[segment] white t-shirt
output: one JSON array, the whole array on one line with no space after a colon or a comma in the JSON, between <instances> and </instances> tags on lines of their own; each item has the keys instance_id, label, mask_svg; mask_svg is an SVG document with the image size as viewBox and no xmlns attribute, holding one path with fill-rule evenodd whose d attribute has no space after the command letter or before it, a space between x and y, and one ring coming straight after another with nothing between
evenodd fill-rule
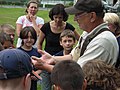
<instances>
[{"instance_id":1,"label":"white t-shirt","mask_svg":"<svg viewBox=\"0 0 120 90\"><path fill-rule=\"evenodd\" d=\"M26 15L22 15L24 16L21 16L17 19L16 24L22 24L23 25L22 29L23 28L27 26L33 26L33 23L29 21L26 17ZM36 20L36 24L39 25L39 24L43 25L44 23L44 19L40 17L37 16ZM21 45L22 40L19 38L18 38L16 47L20 47ZM34 47L36 48L37 47L35 43ZM37 44L37 41L36 42Z\"/></svg>"},{"instance_id":2,"label":"white t-shirt","mask_svg":"<svg viewBox=\"0 0 120 90\"><path fill-rule=\"evenodd\" d=\"M26 17L26 15L22 15L24 16L21 16L17 19L16 24L22 24L23 26L23 28L27 26L33 26L32 22L29 21ZM36 24L39 25L40 24L44 24L44 19L40 17L37 16L36 20Z\"/></svg>"}]
</instances>

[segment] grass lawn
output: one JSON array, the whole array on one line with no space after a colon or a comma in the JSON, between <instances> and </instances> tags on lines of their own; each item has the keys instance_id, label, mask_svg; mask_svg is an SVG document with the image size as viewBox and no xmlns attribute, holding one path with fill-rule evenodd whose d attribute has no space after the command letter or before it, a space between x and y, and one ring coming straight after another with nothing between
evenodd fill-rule
<instances>
[{"instance_id":1,"label":"grass lawn","mask_svg":"<svg viewBox=\"0 0 120 90\"><path fill-rule=\"evenodd\" d=\"M25 8L0 8L0 24L6 23L13 24L11 25L15 26L16 21L18 17L25 14ZM50 20L48 15L49 13L49 11L47 10L39 10L37 14L37 15L41 17L46 21L44 22L48 22ZM67 22L71 23L76 29L80 34L82 31L83 30L79 30L79 28L77 24L74 20L74 17L71 15L70 14L68 21Z\"/></svg>"},{"instance_id":2,"label":"grass lawn","mask_svg":"<svg viewBox=\"0 0 120 90\"><path fill-rule=\"evenodd\" d=\"M8 23L14 26L14 28L16 24L15 24L18 17L25 14L25 8L0 8L0 24ZM50 20L48 15L49 13L49 11L47 10L39 10L37 14L37 15L41 17L46 21L44 22L48 22ZM79 28L76 22L75 23L73 18L75 18L73 16L69 16L68 22L70 23L76 28L77 32L81 33L82 31L83 30L79 30ZM40 85L38 85L38 90L42 90L40 88ZM17 39L16 37L15 44Z\"/></svg>"},{"instance_id":3,"label":"grass lawn","mask_svg":"<svg viewBox=\"0 0 120 90\"><path fill-rule=\"evenodd\" d=\"M0 24L8 23L14 26L15 28L16 24L16 21L18 17L25 14L25 8L4 8L0 7ZM47 10L39 10L37 14L37 16L38 16L42 17L45 21L46 22L50 21L49 16L49 11ZM75 28L76 28L77 32L82 33L82 30L80 30L78 25L77 24L74 20L74 16L72 15L70 15L67 22L71 23ZM16 43L17 37L15 40L15 45Z\"/></svg>"}]
</instances>

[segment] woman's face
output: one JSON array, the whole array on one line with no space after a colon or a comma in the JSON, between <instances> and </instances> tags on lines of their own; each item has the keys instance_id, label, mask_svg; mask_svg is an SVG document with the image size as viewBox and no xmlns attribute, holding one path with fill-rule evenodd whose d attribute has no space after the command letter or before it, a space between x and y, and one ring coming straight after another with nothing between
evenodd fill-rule
<instances>
[{"instance_id":1,"label":"woman's face","mask_svg":"<svg viewBox=\"0 0 120 90\"><path fill-rule=\"evenodd\" d=\"M32 16L36 15L37 11L38 11L38 7L36 3L30 3L30 5L27 9L29 15L34 15Z\"/></svg>"},{"instance_id":2,"label":"woman's face","mask_svg":"<svg viewBox=\"0 0 120 90\"><path fill-rule=\"evenodd\" d=\"M58 15L54 15L53 18L56 24L57 23L59 23L57 24L62 23L63 19L63 15L59 14Z\"/></svg>"}]
</instances>

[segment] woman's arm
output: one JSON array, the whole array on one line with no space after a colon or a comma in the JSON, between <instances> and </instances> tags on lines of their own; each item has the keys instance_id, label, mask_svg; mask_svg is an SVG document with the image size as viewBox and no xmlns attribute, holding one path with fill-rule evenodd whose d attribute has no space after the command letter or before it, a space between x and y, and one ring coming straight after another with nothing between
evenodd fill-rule
<instances>
[{"instance_id":1,"label":"woman's arm","mask_svg":"<svg viewBox=\"0 0 120 90\"><path fill-rule=\"evenodd\" d=\"M37 48L41 50L42 50L42 46L45 36L45 35L40 29L40 32L38 40Z\"/></svg>"},{"instance_id":2,"label":"woman's arm","mask_svg":"<svg viewBox=\"0 0 120 90\"><path fill-rule=\"evenodd\" d=\"M18 38L20 34L20 31L22 30L22 26L24 25L20 24L17 23L16 26L16 31Z\"/></svg>"},{"instance_id":3,"label":"woman's arm","mask_svg":"<svg viewBox=\"0 0 120 90\"><path fill-rule=\"evenodd\" d=\"M37 33L37 37L38 36L40 32L40 28L41 28L43 24L41 24L37 25L36 20L37 16L30 15L30 17L29 15L31 22L32 20L33 26L34 28Z\"/></svg>"}]
</instances>

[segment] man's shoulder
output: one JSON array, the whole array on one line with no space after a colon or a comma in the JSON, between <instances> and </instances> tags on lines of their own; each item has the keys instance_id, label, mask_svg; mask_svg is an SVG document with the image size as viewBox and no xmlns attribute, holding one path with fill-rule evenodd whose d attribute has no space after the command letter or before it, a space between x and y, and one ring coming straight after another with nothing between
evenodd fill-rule
<instances>
[{"instance_id":1,"label":"man's shoulder","mask_svg":"<svg viewBox=\"0 0 120 90\"><path fill-rule=\"evenodd\" d=\"M99 48L100 47L108 51L111 50L115 50L117 53L117 51L119 48L118 47L118 43L116 38L113 33L112 33L109 31L105 31L103 32L94 38L90 43L87 48L94 47L95 46Z\"/></svg>"},{"instance_id":2,"label":"man's shoulder","mask_svg":"<svg viewBox=\"0 0 120 90\"><path fill-rule=\"evenodd\" d=\"M105 31L101 33L97 36L95 37L97 38L104 39L102 38L109 40L113 40L117 41L115 36L112 32L108 31Z\"/></svg>"}]
</instances>

